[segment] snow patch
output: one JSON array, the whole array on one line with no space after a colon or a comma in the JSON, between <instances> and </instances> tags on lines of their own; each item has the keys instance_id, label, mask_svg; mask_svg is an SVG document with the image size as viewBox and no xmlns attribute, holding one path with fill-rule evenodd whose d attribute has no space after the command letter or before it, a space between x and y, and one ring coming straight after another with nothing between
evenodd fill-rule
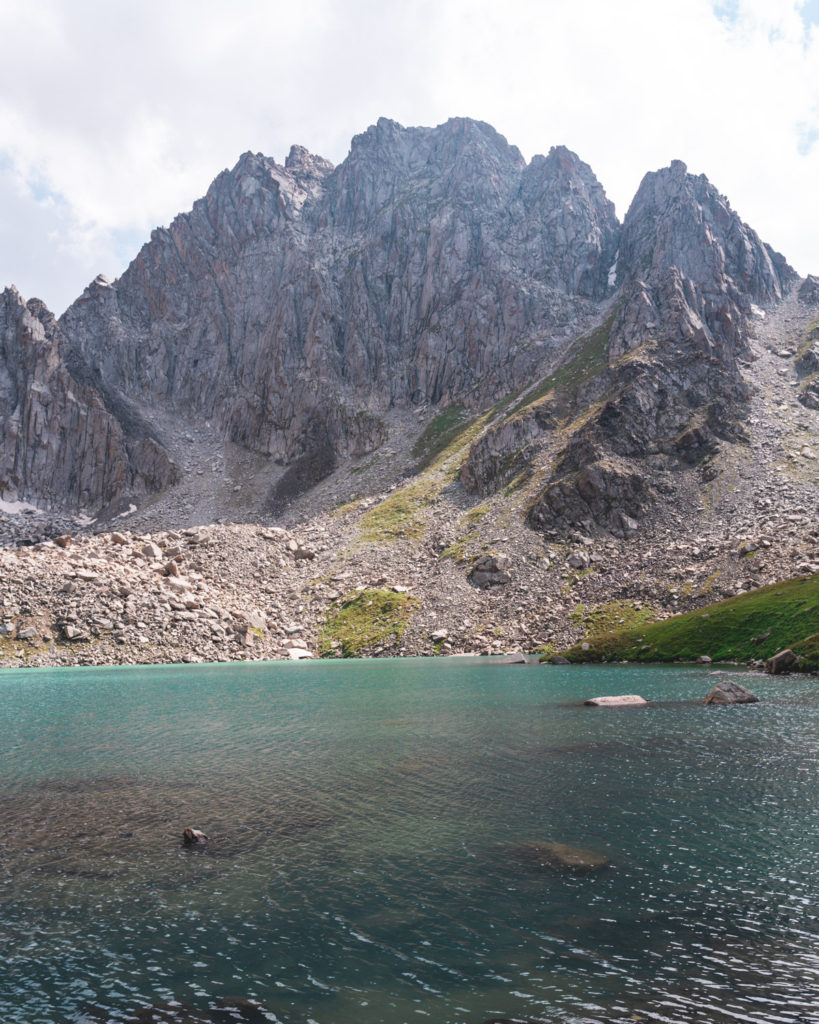
<instances>
[{"instance_id":1,"label":"snow patch","mask_svg":"<svg viewBox=\"0 0 819 1024\"><path fill-rule=\"evenodd\" d=\"M751 311L753 316L763 319L766 318L766 312L756 305L752 303L751 306Z\"/></svg>"},{"instance_id":2,"label":"snow patch","mask_svg":"<svg viewBox=\"0 0 819 1024\"><path fill-rule=\"evenodd\" d=\"M608 287L613 288L616 283L616 269L619 256L619 248L614 257L614 260L608 272Z\"/></svg>"},{"instance_id":3,"label":"snow patch","mask_svg":"<svg viewBox=\"0 0 819 1024\"><path fill-rule=\"evenodd\" d=\"M5 501L0 498L0 512L12 515L17 515L28 511L42 515L41 510L30 504L19 501Z\"/></svg>"},{"instance_id":4,"label":"snow patch","mask_svg":"<svg viewBox=\"0 0 819 1024\"><path fill-rule=\"evenodd\" d=\"M138 509L135 504L130 504L127 510L117 515L116 518L123 518L129 516Z\"/></svg>"}]
</instances>

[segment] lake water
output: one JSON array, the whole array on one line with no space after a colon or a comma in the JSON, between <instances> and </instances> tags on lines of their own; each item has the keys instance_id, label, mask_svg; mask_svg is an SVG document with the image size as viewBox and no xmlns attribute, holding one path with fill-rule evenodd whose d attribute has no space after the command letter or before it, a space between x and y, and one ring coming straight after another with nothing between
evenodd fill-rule
<instances>
[{"instance_id":1,"label":"lake water","mask_svg":"<svg viewBox=\"0 0 819 1024\"><path fill-rule=\"evenodd\" d=\"M500 666L483 659L418 660L17 671L0 671L0 1020L14 1024L74 1021L231 1020L224 1001L235 995L258 1000L286 1024L392 1024L428 1020L441 1024L478 1024L496 1017L554 1021L789 1022L819 1022L819 680L739 676L763 699L759 705L709 709L699 703L719 674L702 668ZM593 874L564 874L525 857L525 843L563 842L607 854L612 867ZM590 709L578 703L591 695L635 692L659 702L647 708ZM211 836L204 853L182 849L181 832L190 824Z\"/></svg>"}]
</instances>

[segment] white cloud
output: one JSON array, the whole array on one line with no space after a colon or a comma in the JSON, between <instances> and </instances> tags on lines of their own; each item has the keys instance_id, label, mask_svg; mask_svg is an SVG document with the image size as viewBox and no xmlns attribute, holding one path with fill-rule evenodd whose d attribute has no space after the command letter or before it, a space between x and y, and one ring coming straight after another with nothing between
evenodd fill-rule
<instances>
[{"instance_id":1,"label":"white cloud","mask_svg":"<svg viewBox=\"0 0 819 1024\"><path fill-rule=\"evenodd\" d=\"M165 223L203 194L212 178L248 148L282 159L294 141L339 162L346 155L351 137L384 114L407 124L436 124L455 114L488 120L528 157L563 142L591 164L622 216L643 174L679 157L711 179L750 223L802 271L819 270L819 189L819 78L819 10L815 0L724 0L716 6L704 0L572 0L505 0L407 0L399 5L367 0L239 0L230 6L210 0L37 0L5 0L0 9L4 56L0 69L0 283L15 281L26 295L39 294L59 312L99 270L116 276L156 224Z\"/></svg>"}]
</instances>

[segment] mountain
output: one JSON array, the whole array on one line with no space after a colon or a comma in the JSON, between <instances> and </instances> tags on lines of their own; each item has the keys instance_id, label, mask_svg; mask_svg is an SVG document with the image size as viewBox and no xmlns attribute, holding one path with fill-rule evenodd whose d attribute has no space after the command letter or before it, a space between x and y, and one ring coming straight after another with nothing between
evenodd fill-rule
<instances>
[{"instance_id":1,"label":"mountain","mask_svg":"<svg viewBox=\"0 0 819 1024\"><path fill-rule=\"evenodd\" d=\"M286 656L291 648L334 651L345 616L357 616L357 650L392 654L564 645L597 628L664 616L798 573L819 572L817 455L819 451L819 280L801 280L702 175L691 175L680 161L646 175L621 224L591 168L562 146L528 162L489 125L457 118L435 128L405 128L384 118L355 139L339 167L294 145L284 164L248 152L167 228L157 229L118 281L97 277L57 322L40 301L5 290L0 307L0 559L8 586L0 617L0 661L141 660L147 642L153 659ZM15 648L20 636L38 651Z\"/></svg>"}]
</instances>

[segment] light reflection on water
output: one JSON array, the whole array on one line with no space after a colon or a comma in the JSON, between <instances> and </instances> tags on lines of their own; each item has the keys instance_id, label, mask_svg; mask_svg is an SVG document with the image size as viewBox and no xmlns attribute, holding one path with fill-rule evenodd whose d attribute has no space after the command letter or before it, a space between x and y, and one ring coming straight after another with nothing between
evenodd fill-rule
<instances>
[{"instance_id":1,"label":"light reflection on water","mask_svg":"<svg viewBox=\"0 0 819 1024\"><path fill-rule=\"evenodd\" d=\"M444 1024L477 1024L498 1017L550 1021L819 1022L819 952L817 920L819 693L816 680L750 677L760 705L709 709L699 703L715 679L706 669L520 667L459 660L0 672L0 950L0 1020L24 1024L70 1021L241 1020L221 1004L234 995L258 1000L286 1024L392 1024L424 1018ZM538 867L519 855L522 843L555 840L606 853L614 866L598 874L572 875ZM586 709L578 702L605 692L638 692L659 703L644 709ZM185 851L179 839L186 824L202 828L212 837L205 852ZM140 1007L172 1005L137 1018Z\"/></svg>"}]
</instances>

